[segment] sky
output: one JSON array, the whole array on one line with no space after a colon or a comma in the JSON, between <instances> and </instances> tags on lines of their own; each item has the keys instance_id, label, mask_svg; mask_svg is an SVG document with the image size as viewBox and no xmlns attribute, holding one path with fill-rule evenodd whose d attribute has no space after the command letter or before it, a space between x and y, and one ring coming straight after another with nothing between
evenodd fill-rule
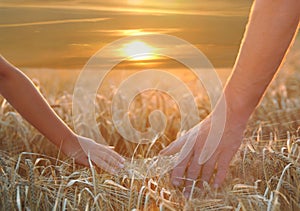
<instances>
[{"instance_id":1,"label":"sky","mask_svg":"<svg viewBox=\"0 0 300 211\"><path fill-rule=\"evenodd\" d=\"M128 36L149 33L160 33L172 35L190 42L205 54L215 67L232 67L246 26L252 1L248 0L199 0L195 1L179 0L129 0L125 1L115 0L106 1L102 0L55 0L33 1L0 0L0 53L18 67L79 69L83 67L87 60L100 49L118 39Z\"/></svg>"}]
</instances>

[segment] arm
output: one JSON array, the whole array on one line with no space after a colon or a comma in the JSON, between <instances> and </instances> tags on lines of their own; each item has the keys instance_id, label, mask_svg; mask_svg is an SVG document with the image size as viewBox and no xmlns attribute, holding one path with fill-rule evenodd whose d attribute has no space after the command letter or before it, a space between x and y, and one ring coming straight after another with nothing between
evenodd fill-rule
<instances>
[{"instance_id":1,"label":"arm","mask_svg":"<svg viewBox=\"0 0 300 211\"><path fill-rule=\"evenodd\" d=\"M277 0L273 1L265 0L257 0L254 5L248 27L237 58L233 73L230 78L225 89L225 94L227 97L227 102L231 109L244 115L241 118L248 119L258 104L268 86L282 63L284 57L296 34L299 22L300 12L300 2L297 0Z\"/></svg>"},{"instance_id":2,"label":"arm","mask_svg":"<svg viewBox=\"0 0 300 211\"><path fill-rule=\"evenodd\" d=\"M287 51L295 35L299 23L300 9L300 0L257 0L254 4L247 28L234 68L233 72L225 87L224 91L227 105L226 111L227 116L226 125L219 144L216 150L206 163L199 165L198 161L208 133L210 128L211 119L211 115L194 128L190 130L187 134L181 137L161 152L164 155L169 155L178 152L185 143L189 134L196 134L197 139L194 147L181 163L177 164L172 173L172 183L177 186L182 184L182 179L185 175L187 179L195 180L200 176L200 182L206 181L214 184L214 188L220 186L224 181L231 159L239 148L248 119L260 101L266 89L272 80L278 70ZM185 196L190 196L192 181L187 180L185 183L186 189ZM218 116L218 104L211 114ZM216 173L212 182L212 174L217 166Z\"/></svg>"},{"instance_id":3,"label":"arm","mask_svg":"<svg viewBox=\"0 0 300 211\"><path fill-rule=\"evenodd\" d=\"M4 58L0 56L0 92L15 109L30 123L35 127L52 142L58 147L61 147L62 151L69 156L74 156L77 163L88 165L87 154L91 153L91 159L100 167L108 171L112 172L122 166L122 157L108 147L98 144L91 140L77 135L57 116L40 93L36 89L31 81L19 70L7 62Z\"/></svg>"}]
</instances>

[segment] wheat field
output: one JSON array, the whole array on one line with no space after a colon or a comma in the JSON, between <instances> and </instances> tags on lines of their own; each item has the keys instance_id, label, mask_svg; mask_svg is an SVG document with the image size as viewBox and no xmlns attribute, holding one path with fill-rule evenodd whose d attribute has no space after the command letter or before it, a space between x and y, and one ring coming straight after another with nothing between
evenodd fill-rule
<instances>
[{"instance_id":1,"label":"wheat field","mask_svg":"<svg viewBox=\"0 0 300 211\"><path fill-rule=\"evenodd\" d=\"M127 157L126 166L117 176L113 176L92 165L88 167L76 165L71 159L66 157L22 118L3 98L0 102L0 206L1 210L300 210L300 113L299 84L300 78L299 45L297 44L278 76L273 82L260 105L250 119L245 134L242 146L232 161L228 175L224 185L218 190L214 190L206 182L201 189L197 185L193 189L193 193L189 199L185 199L182 193L182 189L173 187L170 182L169 174L160 174L159 170L164 169L171 165L168 159L160 160L157 156L159 151L166 146L179 135L180 116L176 105L170 103L170 97L150 91L139 95L131 107L131 113L130 117L133 125L140 131L145 131L149 124L147 120L149 113L155 109L160 109L167 115L169 123L163 135L154 144L142 145L132 143L125 140L118 134L112 122L110 106L112 97L118 87L111 87L111 92L104 94L98 94L96 102L97 120L101 132L109 144L115 146L116 151ZM49 76L35 81L37 86L60 117L72 128L72 89L66 86L75 81L62 78L62 83L55 84L56 89L50 91L45 89L50 80ZM199 95L197 99L200 118L203 119L210 111L207 97Z\"/></svg>"}]
</instances>

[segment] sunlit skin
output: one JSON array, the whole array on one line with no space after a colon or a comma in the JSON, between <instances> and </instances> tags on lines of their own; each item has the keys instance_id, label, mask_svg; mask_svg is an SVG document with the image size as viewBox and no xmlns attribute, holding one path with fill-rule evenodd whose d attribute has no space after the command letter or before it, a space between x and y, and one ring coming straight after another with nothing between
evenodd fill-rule
<instances>
[{"instance_id":1,"label":"sunlit skin","mask_svg":"<svg viewBox=\"0 0 300 211\"><path fill-rule=\"evenodd\" d=\"M240 146L245 128L248 120L250 116L256 107L280 66L284 57L296 34L299 22L300 12L300 0L258 0L255 1L246 32L232 74L225 87L224 92L227 103L227 119L224 131L219 145L210 159L202 165L199 164L199 157L203 149L206 138L210 128L211 120L212 115L218 116L223 115L222 110L217 105L210 115L197 126L171 144L160 153L163 155L170 155L180 151L186 141L189 134L194 134L198 137L195 146L187 155L183 155L185 159L175 167L172 173L172 181L175 186L184 184L186 188L184 194L186 197L190 197L192 182L200 178L199 186L202 187L202 182L207 182L212 184L216 188L222 184L226 176L229 166L231 160ZM216 169L215 177L211 176Z\"/></svg>"},{"instance_id":2,"label":"sunlit skin","mask_svg":"<svg viewBox=\"0 0 300 211\"><path fill-rule=\"evenodd\" d=\"M9 63L0 55L0 94L7 99L7 100L26 120L34 126L53 143L65 154L74 158L76 163L89 166L89 161L87 157L99 167L111 173L116 174L118 170L124 167L123 164L125 160L108 146L101 145L90 139L76 134L59 118L33 84L21 71Z\"/></svg>"}]
</instances>

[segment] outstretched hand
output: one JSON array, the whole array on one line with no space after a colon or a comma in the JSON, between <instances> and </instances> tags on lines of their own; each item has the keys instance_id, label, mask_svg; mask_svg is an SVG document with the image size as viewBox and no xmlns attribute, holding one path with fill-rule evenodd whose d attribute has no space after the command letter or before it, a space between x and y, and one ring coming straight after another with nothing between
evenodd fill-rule
<instances>
[{"instance_id":1,"label":"outstretched hand","mask_svg":"<svg viewBox=\"0 0 300 211\"><path fill-rule=\"evenodd\" d=\"M122 169L124 166L125 159L112 149L112 147L99 144L92 140L88 138L76 135L72 138L67 140L62 146L62 151L67 155L74 158L76 163L86 166L89 166L88 156L90 156L90 160L99 167L104 170L108 172L113 174L117 174L118 170Z\"/></svg>"},{"instance_id":2,"label":"outstretched hand","mask_svg":"<svg viewBox=\"0 0 300 211\"><path fill-rule=\"evenodd\" d=\"M180 162L176 164L171 175L172 183L176 186L185 185L185 189L184 193L185 197L189 197L193 183L197 180L198 181L197 186L201 187L204 181L208 182L217 188L222 184L226 176L230 162L241 144L244 129L246 125L246 121L240 121L237 118L233 119L229 117L225 125L225 128L218 146L212 155L204 164L200 165L199 160L200 155L207 149L203 148L211 126L211 116L208 117L175 141L159 153L162 155L171 155L181 151L186 142L191 141L188 137L195 137L196 141L188 153L180 153L178 158Z\"/></svg>"}]
</instances>

